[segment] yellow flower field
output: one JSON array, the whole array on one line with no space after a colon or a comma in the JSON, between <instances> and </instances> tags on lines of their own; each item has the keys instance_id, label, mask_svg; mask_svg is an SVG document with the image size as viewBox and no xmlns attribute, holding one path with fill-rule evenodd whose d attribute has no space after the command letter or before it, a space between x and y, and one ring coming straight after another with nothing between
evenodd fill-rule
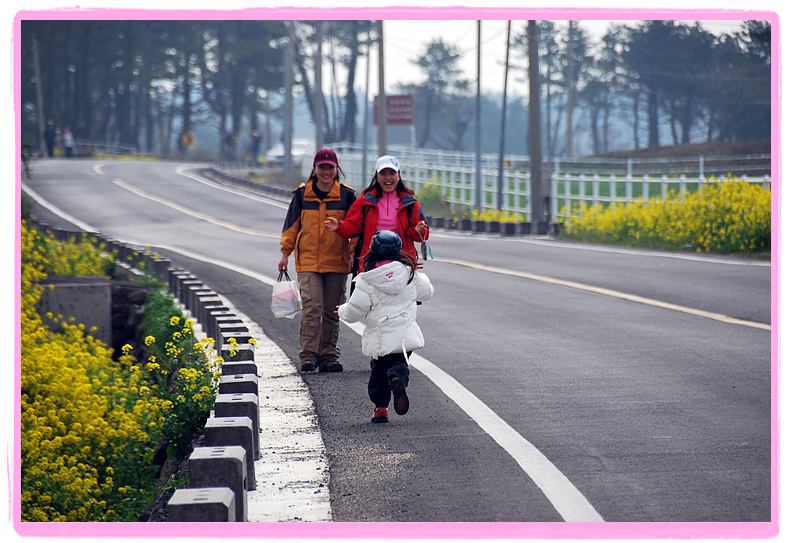
<instances>
[{"instance_id":1,"label":"yellow flower field","mask_svg":"<svg viewBox=\"0 0 790 543\"><path fill-rule=\"evenodd\" d=\"M174 441L184 438L178 433L190 432L204 420L216 396L216 361L206 354L204 344L196 350L190 322L185 327L176 322L177 332L155 330L144 340L151 359L163 362L148 370L138 363L130 346L125 347L116 361L107 346L92 337L81 324L69 322L61 316L48 315L64 328L54 333L36 312L36 303L43 289L39 284L48 273L102 275L108 268L107 256L88 242L57 244L23 223L21 234L21 484L22 521L135 521L143 507L154 500L154 476L158 468L151 461L162 434ZM169 343L169 356L154 350L157 343ZM165 340L155 336L165 332L170 336ZM173 317L172 301L166 320ZM174 398L184 397L177 408Z\"/></svg>"},{"instance_id":2,"label":"yellow flower field","mask_svg":"<svg viewBox=\"0 0 790 543\"><path fill-rule=\"evenodd\" d=\"M697 192L670 195L663 202L660 198L610 206L586 206L578 217L568 217L563 238L592 242L663 248L676 250L691 249L699 252L738 253L763 251L771 248L771 191L756 185L732 179L707 184Z\"/></svg>"}]
</instances>

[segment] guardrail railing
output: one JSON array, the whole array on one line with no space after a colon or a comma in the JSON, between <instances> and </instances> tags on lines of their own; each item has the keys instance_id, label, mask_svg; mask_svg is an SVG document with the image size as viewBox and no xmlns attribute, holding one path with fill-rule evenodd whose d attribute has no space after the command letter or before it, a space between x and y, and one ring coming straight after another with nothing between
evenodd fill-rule
<instances>
[{"instance_id":1,"label":"guardrail railing","mask_svg":"<svg viewBox=\"0 0 790 543\"><path fill-rule=\"evenodd\" d=\"M738 178L750 183L757 183L771 190L771 155L750 155L738 157L702 157L671 159L556 159L544 162L543 170L549 177L551 189L551 215L555 218L577 214L588 204L628 202L658 197L665 198L671 193L693 192L708 183L729 178ZM392 146L389 153L399 158L403 177L416 192L428 185L439 186L446 201L452 205L476 208L478 203L475 154ZM498 155L484 154L481 158L480 210L497 209L521 214L531 222L531 180L528 156L506 155L500 188ZM367 186L372 178L376 157L374 149L364 154L360 144L341 143L330 145L338 154L345 177L344 182L359 190Z\"/></svg>"}]
</instances>

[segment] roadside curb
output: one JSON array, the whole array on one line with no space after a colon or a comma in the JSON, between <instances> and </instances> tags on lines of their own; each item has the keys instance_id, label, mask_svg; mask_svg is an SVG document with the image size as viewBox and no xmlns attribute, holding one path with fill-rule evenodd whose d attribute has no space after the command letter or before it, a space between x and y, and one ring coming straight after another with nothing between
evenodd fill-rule
<instances>
[{"instance_id":1,"label":"roadside curb","mask_svg":"<svg viewBox=\"0 0 790 543\"><path fill-rule=\"evenodd\" d=\"M107 252L116 254L116 263L128 269L147 272L165 284L186 313L197 323L194 328L195 336L213 338L215 353L223 359L218 396L210 416L211 436L206 432L205 446L196 447L189 459L190 481L198 481L199 486L176 490L168 503L168 516L178 522L203 521L207 519L241 522L331 521L328 464L315 410L306 385L288 356L268 338L257 324L236 310L224 296L210 288L186 269L173 266L171 261L154 253L147 248L133 245L92 232L65 230L31 218L30 221L60 241L80 241L86 237L104 244ZM256 385L255 391L248 388L250 381ZM232 496L222 489L232 489ZM195 488L206 489L196 493Z\"/></svg>"}]
</instances>

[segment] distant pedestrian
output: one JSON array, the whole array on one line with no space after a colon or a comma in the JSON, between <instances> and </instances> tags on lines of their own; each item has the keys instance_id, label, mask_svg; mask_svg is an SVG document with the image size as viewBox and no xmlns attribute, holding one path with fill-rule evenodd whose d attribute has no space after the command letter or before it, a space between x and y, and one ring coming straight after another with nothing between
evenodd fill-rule
<instances>
[{"instance_id":1,"label":"distant pedestrian","mask_svg":"<svg viewBox=\"0 0 790 543\"><path fill-rule=\"evenodd\" d=\"M289 254L294 253L299 286L303 304L300 334L301 349L299 354L301 371L342 372L344 366L339 362L340 352L337 346L339 331L339 318L335 309L344 301L348 277L351 267L353 249L349 241L329 232L324 228L323 221L327 216L342 220L357 197L354 190L339 181L341 172L336 153L330 149L322 149L316 153L310 178L295 190L284 223L281 238L281 258L278 265L278 271L287 273Z\"/></svg>"},{"instance_id":2,"label":"distant pedestrian","mask_svg":"<svg viewBox=\"0 0 790 543\"><path fill-rule=\"evenodd\" d=\"M424 346L424 338L416 319L417 303L428 300L435 291L427 275L417 270L417 258L402 251L401 238L393 232L385 230L377 233L372 237L370 248L363 260L363 271L354 280L356 287L347 302L338 308L339 317L346 322L364 322L365 327L362 337L362 353L371 358L371 372L368 384L368 394L375 407L372 422L379 423L388 422L388 408L391 398L396 414L403 415L409 411L409 401L406 391L409 380L408 359L413 351Z\"/></svg>"},{"instance_id":3,"label":"distant pedestrian","mask_svg":"<svg viewBox=\"0 0 790 543\"><path fill-rule=\"evenodd\" d=\"M50 158L54 156L54 152L56 136L54 121L50 119L47 122L45 131L44 135L47 152L47 154Z\"/></svg>"},{"instance_id":4,"label":"distant pedestrian","mask_svg":"<svg viewBox=\"0 0 790 543\"><path fill-rule=\"evenodd\" d=\"M73 157L74 141L73 135L68 124L63 129L63 144L65 149L65 153L66 157Z\"/></svg>"},{"instance_id":5,"label":"distant pedestrian","mask_svg":"<svg viewBox=\"0 0 790 543\"><path fill-rule=\"evenodd\" d=\"M358 255L358 263L356 271L361 271L362 262L376 232L383 230L395 232L401 239L403 251L417 259L415 243L427 241L430 233L418 200L411 189L406 186L401 176L399 161L394 157L386 155L377 159L376 172L370 184L357 199L344 220L329 217L324 223L327 229L345 238L351 238L362 235L361 248L363 252Z\"/></svg>"},{"instance_id":6,"label":"distant pedestrian","mask_svg":"<svg viewBox=\"0 0 790 543\"><path fill-rule=\"evenodd\" d=\"M257 166L258 161L260 146L262 138L262 134L256 129L251 130L251 142L252 162Z\"/></svg>"}]
</instances>

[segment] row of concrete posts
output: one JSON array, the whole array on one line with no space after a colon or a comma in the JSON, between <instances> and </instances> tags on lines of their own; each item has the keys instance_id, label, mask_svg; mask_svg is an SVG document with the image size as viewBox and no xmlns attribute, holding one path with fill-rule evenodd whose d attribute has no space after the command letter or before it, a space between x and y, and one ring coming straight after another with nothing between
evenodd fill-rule
<instances>
[{"instance_id":1,"label":"row of concrete posts","mask_svg":"<svg viewBox=\"0 0 790 543\"><path fill-rule=\"evenodd\" d=\"M206 423L203 444L195 448L188 459L189 471L189 487L177 489L167 504L167 522L247 522L247 493L256 489L254 462L260 458L259 425L258 373L255 361L253 339L245 323L227 307L220 296L187 270L172 267L171 262L145 249L93 233L69 231L41 224L56 239L80 242L84 235L104 244L107 253L115 253L117 262L131 270L141 270L167 284L173 295L201 327L206 336L213 339L215 352L224 360L220 366L219 389L211 415ZM56 301L70 311L86 298L79 283L66 291L71 300L60 298ZM112 318L108 308L98 308L91 302L90 314L100 315L95 323L98 329L108 329L110 324L101 321ZM85 282L85 287L94 291L99 287L107 289L108 294L100 299L110 300L110 283L105 282Z\"/></svg>"}]
</instances>

